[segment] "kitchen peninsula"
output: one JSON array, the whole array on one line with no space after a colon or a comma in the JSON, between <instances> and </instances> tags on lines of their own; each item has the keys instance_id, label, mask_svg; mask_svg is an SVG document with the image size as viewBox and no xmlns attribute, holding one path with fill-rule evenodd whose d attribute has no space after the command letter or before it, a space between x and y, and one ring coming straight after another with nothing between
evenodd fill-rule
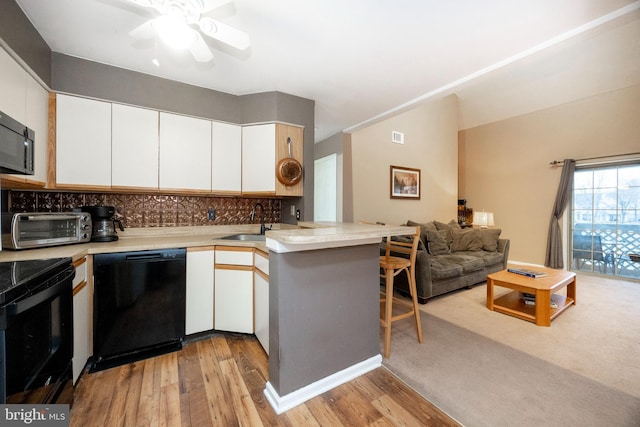
<instances>
[{"instance_id":1,"label":"kitchen peninsula","mask_svg":"<svg viewBox=\"0 0 640 427\"><path fill-rule=\"evenodd\" d=\"M383 237L411 234L415 231L413 227L328 223L299 223L300 229L268 231L266 242L269 251L270 279L269 306L270 335L269 354L269 379L264 394L277 413L281 413L313 397L380 366L382 360L379 343L379 243Z\"/></svg>"},{"instance_id":2,"label":"kitchen peninsula","mask_svg":"<svg viewBox=\"0 0 640 427\"><path fill-rule=\"evenodd\" d=\"M266 235L266 241L227 240L223 237L238 233L258 233L258 226L249 224L224 226L129 229L121 233L118 241L103 243L98 242L19 251L3 250L0 254L0 261L14 261L43 258L70 257L75 261L89 257L87 281L91 282L91 255L105 253L180 248L204 248L230 246L240 247L245 246L268 253L269 275L269 381L264 392L276 412L281 413L315 396L380 366L381 360L379 342L379 244L382 238L388 236L408 235L414 232L413 227L351 224L299 223L297 227L278 223Z\"/></svg>"}]
</instances>

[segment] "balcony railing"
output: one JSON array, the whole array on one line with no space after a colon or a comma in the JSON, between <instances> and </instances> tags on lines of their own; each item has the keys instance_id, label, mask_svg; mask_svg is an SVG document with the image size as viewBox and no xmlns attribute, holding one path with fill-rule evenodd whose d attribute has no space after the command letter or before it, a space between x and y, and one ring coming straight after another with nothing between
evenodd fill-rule
<instances>
[{"instance_id":1,"label":"balcony railing","mask_svg":"<svg viewBox=\"0 0 640 427\"><path fill-rule=\"evenodd\" d=\"M636 262L630 259L629 254L640 254L640 224L620 224L603 222L594 224L590 223L578 223L574 224L570 256L572 270L593 272L613 276L617 276L636 279L640 279L640 262Z\"/></svg>"}]
</instances>

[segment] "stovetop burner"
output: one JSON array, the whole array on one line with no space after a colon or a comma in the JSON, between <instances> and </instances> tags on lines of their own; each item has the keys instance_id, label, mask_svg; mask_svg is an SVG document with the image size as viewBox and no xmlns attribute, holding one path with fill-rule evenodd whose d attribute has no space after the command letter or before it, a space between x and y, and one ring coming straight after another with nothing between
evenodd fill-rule
<instances>
[{"instance_id":1,"label":"stovetop burner","mask_svg":"<svg viewBox=\"0 0 640 427\"><path fill-rule=\"evenodd\" d=\"M49 259L44 259L8 262L0 262L0 305L13 301L16 299L33 292L33 285L42 283L37 279L43 276L51 276L64 269L71 264L71 258L51 258Z\"/></svg>"}]
</instances>

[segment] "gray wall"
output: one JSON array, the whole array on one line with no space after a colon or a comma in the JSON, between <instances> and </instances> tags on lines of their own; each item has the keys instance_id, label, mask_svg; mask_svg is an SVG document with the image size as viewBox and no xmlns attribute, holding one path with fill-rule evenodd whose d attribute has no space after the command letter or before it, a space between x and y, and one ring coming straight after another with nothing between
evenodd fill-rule
<instances>
[{"instance_id":1,"label":"gray wall","mask_svg":"<svg viewBox=\"0 0 640 427\"><path fill-rule=\"evenodd\" d=\"M12 50L17 54L45 85L51 87L51 51L48 45L36 30L17 4L12 0L0 0L0 39Z\"/></svg>"}]
</instances>

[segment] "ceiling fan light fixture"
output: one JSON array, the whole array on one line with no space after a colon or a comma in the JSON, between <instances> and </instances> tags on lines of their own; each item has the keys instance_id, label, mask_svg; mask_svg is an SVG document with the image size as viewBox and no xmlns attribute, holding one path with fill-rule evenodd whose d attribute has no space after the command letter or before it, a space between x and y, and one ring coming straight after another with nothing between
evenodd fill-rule
<instances>
[{"instance_id":1,"label":"ceiling fan light fixture","mask_svg":"<svg viewBox=\"0 0 640 427\"><path fill-rule=\"evenodd\" d=\"M174 49L187 49L195 42L197 35L186 23L180 16L174 15L167 15L156 18L154 21L154 27L158 35L163 42Z\"/></svg>"}]
</instances>

